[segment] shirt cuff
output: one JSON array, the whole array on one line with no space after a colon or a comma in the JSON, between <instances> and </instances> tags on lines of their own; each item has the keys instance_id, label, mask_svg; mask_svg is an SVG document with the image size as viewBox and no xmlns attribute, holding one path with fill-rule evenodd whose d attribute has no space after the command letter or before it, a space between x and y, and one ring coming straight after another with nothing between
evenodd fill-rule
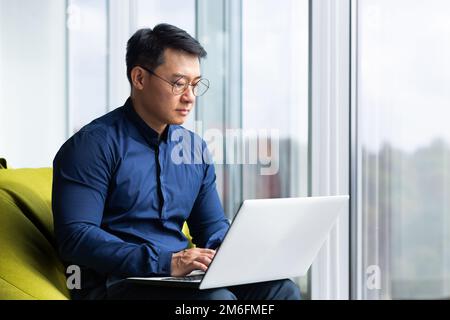
<instances>
[{"instance_id":1,"label":"shirt cuff","mask_svg":"<svg viewBox=\"0 0 450 320\"><path fill-rule=\"evenodd\" d=\"M158 273L161 274L166 274L170 275L171 273L171 266L172 254L174 254L170 251L162 251L159 253L158 264Z\"/></svg>"}]
</instances>

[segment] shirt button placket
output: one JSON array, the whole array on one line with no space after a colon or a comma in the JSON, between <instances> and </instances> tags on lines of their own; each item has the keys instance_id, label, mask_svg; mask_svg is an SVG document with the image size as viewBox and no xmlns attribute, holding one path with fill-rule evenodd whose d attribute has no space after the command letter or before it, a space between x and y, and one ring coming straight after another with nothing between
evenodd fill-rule
<instances>
[{"instance_id":1,"label":"shirt button placket","mask_svg":"<svg viewBox=\"0 0 450 320\"><path fill-rule=\"evenodd\" d=\"M157 170L157 186L158 190L159 204L160 218L163 219L164 195L163 197L162 186L161 177L162 173L162 169L160 163L160 154L159 143L155 148L155 158Z\"/></svg>"}]
</instances>

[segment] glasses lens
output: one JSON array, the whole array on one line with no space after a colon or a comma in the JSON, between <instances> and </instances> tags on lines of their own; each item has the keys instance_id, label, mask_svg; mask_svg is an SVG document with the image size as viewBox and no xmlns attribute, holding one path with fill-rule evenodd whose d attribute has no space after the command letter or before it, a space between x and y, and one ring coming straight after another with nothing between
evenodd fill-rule
<instances>
[{"instance_id":1,"label":"glasses lens","mask_svg":"<svg viewBox=\"0 0 450 320\"><path fill-rule=\"evenodd\" d=\"M197 96L201 96L206 93L206 92L209 88L209 80L205 79L200 79L194 87L193 90L194 95Z\"/></svg>"},{"instance_id":2,"label":"glasses lens","mask_svg":"<svg viewBox=\"0 0 450 320\"><path fill-rule=\"evenodd\" d=\"M177 82L173 84L173 88L172 90L175 95L180 95L184 93L186 89L189 85L189 84L186 80L182 78L183 79L179 79Z\"/></svg>"}]
</instances>

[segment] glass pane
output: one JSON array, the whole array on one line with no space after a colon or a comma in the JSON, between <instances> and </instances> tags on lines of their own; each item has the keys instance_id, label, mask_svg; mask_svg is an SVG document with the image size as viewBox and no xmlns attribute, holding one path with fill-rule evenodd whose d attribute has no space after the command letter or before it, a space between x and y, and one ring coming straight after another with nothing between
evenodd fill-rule
<instances>
[{"instance_id":1,"label":"glass pane","mask_svg":"<svg viewBox=\"0 0 450 320\"><path fill-rule=\"evenodd\" d=\"M358 102L358 147L360 170L358 189L359 208L362 219L362 280L362 298L370 299L437 298L450 296L450 131L448 127L450 93L448 86L450 82L450 22L450 2L446 0L421 1L417 0L364 0L358 2Z\"/></svg>"},{"instance_id":2,"label":"glass pane","mask_svg":"<svg viewBox=\"0 0 450 320\"><path fill-rule=\"evenodd\" d=\"M160 23L169 23L183 29L193 36L195 36L195 0L173 0L169 1L159 0L138 0L137 5L137 28L149 27L151 28Z\"/></svg>"},{"instance_id":3,"label":"glass pane","mask_svg":"<svg viewBox=\"0 0 450 320\"><path fill-rule=\"evenodd\" d=\"M65 1L49 0L36 1L32 0L0 0L0 156L6 158L11 167L46 167L51 166L54 155L64 141L66 134L66 75L65 42L66 38L65 27Z\"/></svg>"},{"instance_id":4,"label":"glass pane","mask_svg":"<svg viewBox=\"0 0 450 320\"><path fill-rule=\"evenodd\" d=\"M216 1L202 0L197 0L197 36L199 41L204 47L208 54L206 59L202 61L202 74L210 80L210 87L207 93L203 96L197 99L195 110L196 114L196 121L194 125L195 131L202 136L208 145L213 157L215 165L217 189L227 217L231 219L236 212L234 208L230 208L228 204L236 195L229 192L226 181L228 176L230 167L226 166L221 159L221 155L223 155L224 143L217 145L222 139L213 139L214 132L224 133L224 127L226 122L225 115L226 108L234 108L239 109L241 105L229 105L226 98L230 93L229 88L226 82L232 75L225 66L231 58L230 46L227 46L227 39L234 39L235 35L229 30L225 30L227 19L225 9L225 0Z\"/></svg>"},{"instance_id":5,"label":"glass pane","mask_svg":"<svg viewBox=\"0 0 450 320\"><path fill-rule=\"evenodd\" d=\"M108 111L107 92L107 13L106 0L70 0L68 4L67 13L67 25L69 36L69 87L70 135L78 131L82 127L96 118L101 116Z\"/></svg>"},{"instance_id":6,"label":"glass pane","mask_svg":"<svg viewBox=\"0 0 450 320\"><path fill-rule=\"evenodd\" d=\"M243 107L242 111L245 140L248 152L254 148L258 150L256 162L248 158L243 169L243 189L244 199L307 196L308 174L307 170L308 122L308 1L290 0L283 1L269 0L244 0L243 5ZM304 297L307 289L306 277L302 280L301 287Z\"/></svg>"}]
</instances>

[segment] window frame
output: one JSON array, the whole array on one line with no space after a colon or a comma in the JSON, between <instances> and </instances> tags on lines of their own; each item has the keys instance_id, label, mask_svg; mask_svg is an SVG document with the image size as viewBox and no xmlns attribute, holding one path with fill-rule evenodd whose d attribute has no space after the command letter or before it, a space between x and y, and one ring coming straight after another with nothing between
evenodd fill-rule
<instances>
[{"instance_id":1,"label":"window frame","mask_svg":"<svg viewBox=\"0 0 450 320\"><path fill-rule=\"evenodd\" d=\"M360 150L357 149L359 144L358 133L357 86L357 76L358 72L357 67L358 56L357 58L358 38L357 30L358 22L358 2L354 0L350 0L351 19L350 24L351 39L350 44L351 49L350 66L350 90L351 94L350 109L351 126L350 139L350 157L351 161L350 166L350 187L352 196L350 206L351 210L350 217L350 275L350 298L357 300L362 299L362 285L360 279L362 279L362 246L360 245L362 242L362 218L360 210L358 208L358 203L361 203L361 199L357 199L357 186L361 184L361 159L357 158Z\"/></svg>"},{"instance_id":2,"label":"window frame","mask_svg":"<svg viewBox=\"0 0 450 320\"><path fill-rule=\"evenodd\" d=\"M339 195L350 194L350 120L349 116L350 106L350 0L344 0L337 4L335 0L314 1L310 0L310 113L310 133L309 152L310 196ZM311 268L311 299L350 299L350 209L345 215L339 218L337 224L331 231L328 239L318 254Z\"/></svg>"}]
</instances>

